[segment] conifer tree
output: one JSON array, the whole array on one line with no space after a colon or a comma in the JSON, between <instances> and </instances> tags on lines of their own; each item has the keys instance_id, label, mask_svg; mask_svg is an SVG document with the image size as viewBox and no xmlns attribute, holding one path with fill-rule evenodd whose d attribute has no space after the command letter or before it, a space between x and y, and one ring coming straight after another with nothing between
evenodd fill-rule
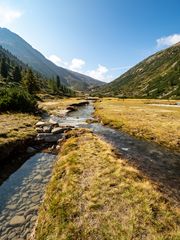
<instances>
[{"instance_id":1,"label":"conifer tree","mask_svg":"<svg viewBox=\"0 0 180 240\"><path fill-rule=\"evenodd\" d=\"M57 74L56 81L57 89L60 89L61 84L60 79L60 78Z\"/></svg>"},{"instance_id":2,"label":"conifer tree","mask_svg":"<svg viewBox=\"0 0 180 240\"><path fill-rule=\"evenodd\" d=\"M13 81L16 82L20 83L22 78L20 68L17 66L16 66L13 71Z\"/></svg>"},{"instance_id":3,"label":"conifer tree","mask_svg":"<svg viewBox=\"0 0 180 240\"><path fill-rule=\"evenodd\" d=\"M31 69L28 69L25 73L23 77L23 84L29 93L31 94L36 93L34 92L38 90L37 83L36 79Z\"/></svg>"},{"instance_id":4,"label":"conifer tree","mask_svg":"<svg viewBox=\"0 0 180 240\"><path fill-rule=\"evenodd\" d=\"M5 58L2 58L1 62L0 71L2 77L7 78L8 74L8 64L7 66Z\"/></svg>"}]
</instances>

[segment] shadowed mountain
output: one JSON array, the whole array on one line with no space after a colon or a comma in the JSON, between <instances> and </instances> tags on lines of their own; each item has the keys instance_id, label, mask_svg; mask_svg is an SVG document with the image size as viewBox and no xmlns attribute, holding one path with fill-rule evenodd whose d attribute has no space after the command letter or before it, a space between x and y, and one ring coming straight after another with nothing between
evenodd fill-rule
<instances>
[{"instance_id":1,"label":"shadowed mountain","mask_svg":"<svg viewBox=\"0 0 180 240\"><path fill-rule=\"evenodd\" d=\"M82 74L65 69L66 68L59 67L44 57L40 52L35 49L23 39L19 36L16 34L5 28L0 28L0 44L1 46L9 51L24 63L27 64L35 70L42 74L43 75L50 78L55 77L56 77L58 74L60 78L62 83L76 90L85 91L91 89L91 88L96 86L100 86L104 84L103 82L97 80Z\"/></svg>"}]
</instances>

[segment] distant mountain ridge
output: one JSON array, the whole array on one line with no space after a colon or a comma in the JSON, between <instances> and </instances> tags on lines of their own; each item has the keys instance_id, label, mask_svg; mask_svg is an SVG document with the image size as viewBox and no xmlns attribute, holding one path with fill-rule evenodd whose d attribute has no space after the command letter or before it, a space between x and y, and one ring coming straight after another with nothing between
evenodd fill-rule
<instances>
[{"instance_id":1,"label":"distant mountain ridge","mask_svg":"<svg viewBox=\"0 0 180 240\"><path fill-rule=\"evenodd\" d=\"M91 89L92 87L99 86L103 85L104 83L100 81L79 73L71 71L56 65L44 57L40 52L35 49L28 43L22 38L18 35L5 28L0 28L0 45L4 48L6 49L18 58L24 63L27 64L35 70L47 77L52 78L50 77L55 77L58 75L60 76L61 82L67 86L69 86L76 90L82 91Z\"/></svg>"},{"instance_id":2,"label":"distant mountain ridge","mask_svg":"<svg viewBox=\"0 0 180 240\"><path fill-rule=\"evenodd\" d=\"M113 81L95 90L94 95L111 96L145 98L176 98L180 99L180 42L166 49L156 53L146 59L142 61L122 75Z\"/></svg>"}]
</instances>

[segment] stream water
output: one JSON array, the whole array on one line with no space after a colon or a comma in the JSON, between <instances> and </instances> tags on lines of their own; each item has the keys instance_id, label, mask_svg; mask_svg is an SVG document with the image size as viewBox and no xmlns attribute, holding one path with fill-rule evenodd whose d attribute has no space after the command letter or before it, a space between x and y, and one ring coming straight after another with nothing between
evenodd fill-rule
<instances>
[{"instance_id":1,"label":"stream water","mask_svg":"<svg viewBox=\"0 0 180 240\"><path fill-rule=\"evenodd\" d=\"M22 240L28 239L36 221L38 208L42 200L45 187L51 176L51 170L56 157L55 155L40 152L30 158L17 170L7 179L3 183L0 187L0 240ZM92 119L93 107L91 103L88 105L79 107L78 111L69 113L65 118L53 117L53 119L58 121L60 125L64 126L65 125L77 127L83 127L88 128L112 144L120 155L128 160L142 171L147 176L159 185L161 186L161 190L176 200L180 201L179 197L180 175L180 155L169 151L155 144L140 140L120 131L109 128L98 123L87 124L86 119Z\"/></svg>"}]
</instances>

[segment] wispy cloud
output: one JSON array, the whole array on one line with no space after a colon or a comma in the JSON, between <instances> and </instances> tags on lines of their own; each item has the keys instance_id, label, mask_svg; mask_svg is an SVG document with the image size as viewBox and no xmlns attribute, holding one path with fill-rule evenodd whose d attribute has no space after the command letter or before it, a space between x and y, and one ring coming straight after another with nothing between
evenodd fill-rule
<instances>
[{"instance_id":1,"label":"wispy cloud","mask_svg":"<svg viewBox=\"0 0 180 240\"><path fill-rule=\"evenodd\" d=\"M10 8L9 6L4 5L0 4L0 24L2 27L6 27L7 26L11 23L16 19L20 18L22 16L23 12L19 10Z\"/></svg>"},{"instance_id":2,"label":"wispy cloud","mask_svg":"<svg viewBox=\"0 0 180 240\"><path fill-rule=\"evenodd\" d=\"M46 58L48 59L54 63L59 66L64 67L73 71L74 71L87 75L91 77L102 81L109 82L115 78L113 74L110 74L113 72L117 70L118 71L122 72L122 71L127 69L131 67L129 66L117 67L108 69L110 68L101 64L97 64L99 65L94 69L88 70L85 69L86 65L86 61L84 59L78 58L73 58L71 61L67 62L65 61L60 57L54 54Z\"/></svg>"},{"instance_id":3,"label":"wispy cloud","mask_svg":"<svg viewBox=\"0 0 180 240\"><path fill-rule=\"evenodd\" d=\"M163 37L162 37L156 40L157 46L159 48L163 47L167 47L177 43L180 42L180 34L174 34L172 35L167 36Z\"/></svg>"}]
</instances>

